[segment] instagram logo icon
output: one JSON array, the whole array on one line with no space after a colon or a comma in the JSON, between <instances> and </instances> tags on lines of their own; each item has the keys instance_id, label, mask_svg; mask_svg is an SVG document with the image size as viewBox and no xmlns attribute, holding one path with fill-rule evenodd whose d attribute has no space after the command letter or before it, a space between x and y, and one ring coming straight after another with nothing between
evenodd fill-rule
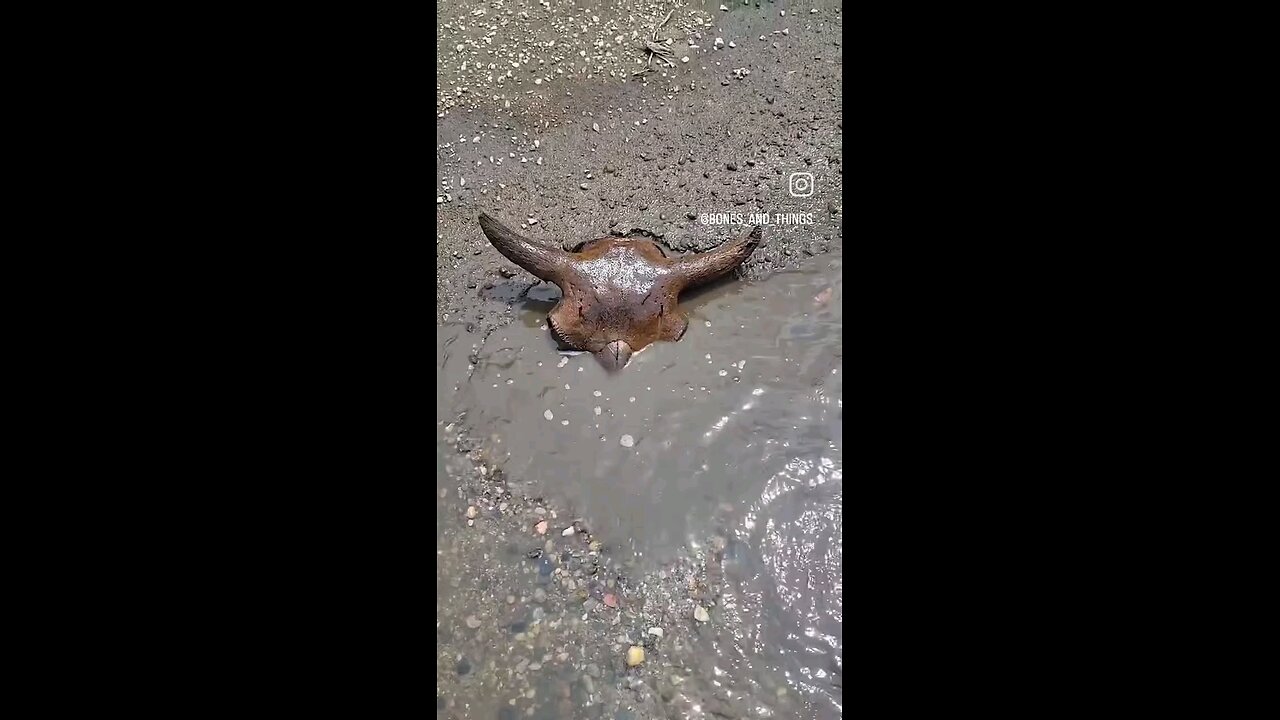
<instances>
[{"instance_id":1,"label":"instagram logo icon","mask_svg":"<svg viewBox=\"0 0 1280 720\"><path fill-rule=\"evenodd\" d=\"M811 197L814 191L814 183L813 174L806 172L795 172L790 175L788 183L789 190L791 197Z\"/></svg>"}]
</instances>

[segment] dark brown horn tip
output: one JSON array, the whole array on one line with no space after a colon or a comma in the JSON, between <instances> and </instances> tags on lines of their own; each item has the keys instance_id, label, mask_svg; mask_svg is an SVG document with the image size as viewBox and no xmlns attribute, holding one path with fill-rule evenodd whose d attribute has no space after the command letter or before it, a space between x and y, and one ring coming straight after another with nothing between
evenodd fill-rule
<instances>
[{"instance_id":1,"label":"dark brown horn tip","mask_svg":"<svg viewBox=\"0 0 1280 720\"><path fill-rule=\"evenodd\" d=\"M762 239L762 226L755 226L751 232L749 236L752 239L758 241Z\"/></svg>"},{"instance_id":2,"label":"dark brown horn tip","mask_svg":"<svg viewBox=\"0 0 1280 720\"><path fill-rule=\"evenodd\" d=\"M504 232L515 232L504 225L498 220L483 211L478 215L478 222L487 235L490 231Z\"/></svg>"}]
</instances>

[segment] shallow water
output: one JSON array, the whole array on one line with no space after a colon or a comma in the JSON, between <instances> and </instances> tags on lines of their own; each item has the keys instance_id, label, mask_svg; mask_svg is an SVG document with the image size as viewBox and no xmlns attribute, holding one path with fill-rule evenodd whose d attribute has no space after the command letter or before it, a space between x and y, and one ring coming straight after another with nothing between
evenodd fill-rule
<instances>
[{"instance_id":1,"label":"shallow water","mask_svg":"<svg viewBox=\"0 0 1280 720\"><path fill-rule=\"evenodd\" d=\"M496 331L477 353L480 337L457 325L437 329L438 360L443 366L437 417L459 417L488 441L496 463L523 492L567 509L596 535L640 559L637 568L656 570L665 560L697 548L713 536L723 543L726 590L721 602L727 631L701 641L696 648L708 676L762 690L799 693L815 717L839 716L841 706L842 620L841 589L842 378L841 257L838 253L813 258L808 271L779 274L759 283L729 282L681 300L691 317L690 329L679 343L658 343L636 354L622 373L608 374L589 353L568 357L556 351L544 321L559 293L553 285L538 285L520 305L521 321Z\"/></svg>"}]
</instances>

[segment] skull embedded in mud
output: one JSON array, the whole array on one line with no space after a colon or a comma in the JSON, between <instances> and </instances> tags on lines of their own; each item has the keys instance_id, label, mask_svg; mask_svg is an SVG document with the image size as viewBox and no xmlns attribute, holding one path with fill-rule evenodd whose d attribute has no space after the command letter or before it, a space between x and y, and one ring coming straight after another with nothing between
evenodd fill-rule
<instances>
[{"instance_id":1,"label":"skull embedded in mud","mask_svg":"<svg viewBox=\"0 0 1280 720\"><path fill-rule=\"evenodd\" d=\"M732 271L744 262L761 241L762 229L758 226L740 240L726 243L713 251L671 259L652 240L606 237L579 244L572 252L549 247L523 237L482 213L478 220L488 240L502 254L540 279L557 284L563 297L548 316L550 329L562 348L591 351L608 370L624 368L631 356L656 341L678 341L688 328L688 318L677 305L680 291L705 283Z\"/></svg>"}]
</instances>

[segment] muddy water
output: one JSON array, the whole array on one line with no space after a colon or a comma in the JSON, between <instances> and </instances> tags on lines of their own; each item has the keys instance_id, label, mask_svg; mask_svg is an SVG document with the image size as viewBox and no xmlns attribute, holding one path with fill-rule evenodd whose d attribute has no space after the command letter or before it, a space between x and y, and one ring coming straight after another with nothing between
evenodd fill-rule
<instances>
[{"instance_id":1,"label":"muddy water","mask_svg":"<svg viewBox=\"0 0 1280 720\"><path fill-rule=\"evenodd\" d=\"M683 341L657 344L637 354L622 373L607 374L590 354L559 354L545 329L545 317L559 295L554 285L536 285L520 303L521 321L493 333L478 351L479 338L465 328L445 326L438 330L438 358L451 384L440 388L439 404L488 439L495 462L523 493L554 503L621 552L635 556L638 572L654 571L668 559L700 549L709 540L723 544L726 591L721 600L725 631L693 646L706 677L755 688L756 694L793 692L803 699L807 716L832 717L841 711L842 623L841 587L842 385L841 257L837 253L814 258L806 271L779 274L757 284L733 281L682 299L692 323ZM494 293L518 294L519 288L498 286Z\"/></svg>"}]
</instances>

